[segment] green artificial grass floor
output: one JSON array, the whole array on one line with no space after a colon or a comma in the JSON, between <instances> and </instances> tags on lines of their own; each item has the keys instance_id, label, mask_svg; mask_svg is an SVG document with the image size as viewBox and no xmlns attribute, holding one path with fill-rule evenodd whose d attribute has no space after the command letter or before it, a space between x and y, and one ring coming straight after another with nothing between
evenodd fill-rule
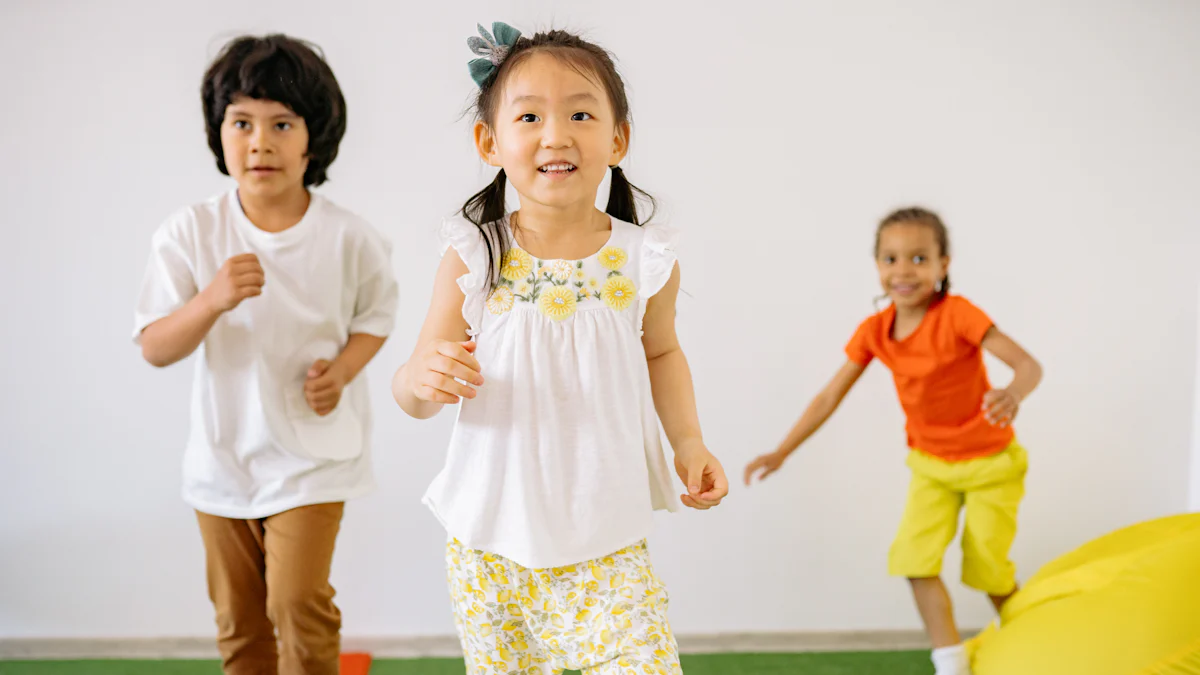
<instances>
[{"instance_id":1,"label":"green artificial grass floor","mask_svg":"<svg viewBox=\"0 0 1200 675\"><path fill-rule=\"evenodd\" d=\"M685 675L927 675L933 671L927 651L910 652L701 655L683 655L682 660ZM221 675L219 665L212 661L95 661L0 661L0 675ZM377 660L372 665L369 675L463 675L463 661L456 659L422 659L418 660Z\"/></svg>"}]
</instances>

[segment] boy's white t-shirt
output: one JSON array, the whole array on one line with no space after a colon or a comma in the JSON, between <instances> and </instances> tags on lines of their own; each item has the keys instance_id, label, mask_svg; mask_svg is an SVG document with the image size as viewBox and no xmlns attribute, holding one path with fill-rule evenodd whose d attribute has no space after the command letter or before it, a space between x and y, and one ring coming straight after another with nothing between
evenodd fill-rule
<instances>
[{"instance_id":1,"label":"boy's white t-shirt","mask_svg":"<svg viewBox=\"0 0 1200 675\"><path fill-rule=\"evenodd\" d=\"M391 244L363 219L314 193L302 221L280 233L269 233L254 226L244 214L235 189L172 215L157 229L135 316L134 342L148 325L171 314L208 286L227 259L247 252L257 255L266 279L261 296L248 298L219 318L196 352L190 428L183 466L183 498L197 510L217 516L243 519L262 518L300 506L346 500L363 495L374 487L370 454L371 412L365 370L347 385L335 410L321 418L306 403L304 388L307 372L316 359L334 360L355 332L387 337L394 325L398 291L390 260Z\"/></svg>"}]
</instances>

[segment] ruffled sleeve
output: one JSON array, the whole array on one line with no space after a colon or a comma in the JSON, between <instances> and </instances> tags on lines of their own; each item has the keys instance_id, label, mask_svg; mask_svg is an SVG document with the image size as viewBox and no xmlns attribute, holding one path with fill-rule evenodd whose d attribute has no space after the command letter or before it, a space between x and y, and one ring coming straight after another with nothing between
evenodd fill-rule
<instances>
[{"instance_id":1,"label":"ruffled sleeve","mask_svg":"<svg viewBox=\"0 0 1200 675\"><path fill-rule=\"evenodd\" d=\"M641 298L637 330L641 331L648 300L664 287L672 274L677 260L676 250L680 234L678 229L669 225L656 224L643 227L643 240L641 256L639 294Z\"/></svg>"},{"instance_id":2,"label":"ruffled sleeve","mask_svg":"<svg viewBox=\"0 0 1200 675\"><path fill-rule=\"evenodd\" d=\"M457 279L458 286L465 296L461 314L468 324L468 333L473 339L480 331L485 309L488 284L489 253L483 234L478 227L460 216L444 219L439 230L440 252L443 257L449 248L453 248L468 268L468 272Z\"/></svg>"}]
</instances>

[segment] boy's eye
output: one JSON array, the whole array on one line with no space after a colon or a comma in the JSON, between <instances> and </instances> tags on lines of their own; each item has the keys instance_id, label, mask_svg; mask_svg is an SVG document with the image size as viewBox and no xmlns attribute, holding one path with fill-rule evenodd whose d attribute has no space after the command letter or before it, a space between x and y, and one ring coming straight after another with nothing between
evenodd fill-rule
<instances>
[{"instance_id":1,"label":"boy's eye","mask_svg":"<svg viewBox=\"0 0 1200 675\"><path fill-rule=\"evenodd\" d=\"M586 121L593 118L590 113L584 112L578 112L573 115L571 119L574 121Z\"/></svg>"},{"instance_id":2,"label":"boy's eye","mask_svg":"<svg viewBox=\"0 0 1200 675\"><path fill-rule=\"evenodd\" d=\"M920 265L926 262L927 258L922 255L914 255L911 261L915 264Z\"/></svg>"},{"instance_id":3,"label":"boy's eye","mask_svg":"<svg viewBox=\"0 0 1200 675\"><path fill-rule=\"evenodd\" d=\"M895 256L887 255L882 257L883 263L889 265L894 264L896 260Z\"/></svg>"},{"instance_id":4,"label":"boy's eye","mask_svg":"<svg viewBox=\"0 0 1200 675\"><path fill-rule=\"evenodd\" d=\"M535 123L541 120L537 115L530 113L526 113L520 117L520 121L528 123Z\"/></svg>"}]
</instances>

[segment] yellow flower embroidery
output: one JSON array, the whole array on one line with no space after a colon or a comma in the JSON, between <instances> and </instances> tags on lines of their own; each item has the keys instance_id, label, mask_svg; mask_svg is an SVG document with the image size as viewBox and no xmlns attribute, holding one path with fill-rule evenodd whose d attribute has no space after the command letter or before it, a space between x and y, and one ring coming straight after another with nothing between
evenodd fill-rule
<instances>
[{"instance_id":1,"label":"yellow flower embroidery","mask_svg":"<svg viewBox=\"0 0 1200 675\"><path fill-rule=\"evenodd\" d=\"M560 286L553 286L542 291L539 301L539 306L542 313L551 318L560 321L572 315L576 310L577 300L575 292L568 288Z\"/></svg>"},{"instance_id":2,"label":"yellow flower embroidery","mask_svg":"<svg viewBox=\"0 0 1200 675\"><path fill-rule=\"evenodd\" d=\"M620 269L625 265L628 260L628 255L624 250L618 247L611 246L607 246L600 251L598 255L600 264L607 269L615 271Z\"/></svg>"},{"instance_id":3,"label":"yellow flower embroidery","mask_svg":"<svg viewBox=\"0 0 1200 675\"><path fill-rule=\"evenodd\" d=\"M517 248L513 248L506 252L502 262L501 275L504 279L511 281L517 281L525 278L530 275L533 270L533 259L529 254L522 250Z\"/></svg>"},{"instance_id":4,"label":"yellow flower embroidery","mask_svg":"<svg viewBox=\"0 0 1200 675\"><path fill-rule=\"evenodd\" d=\"M575 273L574 278L575 281L580 283L585 281L587 277L586 272L580 267Z\"/></svg>"},{"instance_id":5,"label":"yellow flower embroidery","mask_svg":"<svg viewBox=\"0 0 1200 675\"><path fill-rule=\"evenodd\" d=\"M620 276L610 277L605 283L601 295L606 305L617 311L622 311L628 308L634 299L636 290L634 284L628 277Z\"/></svg>"},{"instance_id":6,"label":"yellow flower embroidery","mask_svg":"<svg viewBox=\"0 0 1200 675\"><path fill-rule=\"evenodd\" d=\"M532 286L526 281L520 281L515 284L514 288L514 292L518 295L524 296L528 296L532 290Z\"/></svg>"},{"instance_id":7,"label":"yellow flower embroidery","mask_svg":"<svg viewBox=\"0 0 1200 675\"><path fill-rule=\"evenodd\" d=\"M549 265L549 273L554 280L561 283L569 280L575 271L575 266L571 262L563 260L557 260Z\"/></svg>"}]
</instances>

